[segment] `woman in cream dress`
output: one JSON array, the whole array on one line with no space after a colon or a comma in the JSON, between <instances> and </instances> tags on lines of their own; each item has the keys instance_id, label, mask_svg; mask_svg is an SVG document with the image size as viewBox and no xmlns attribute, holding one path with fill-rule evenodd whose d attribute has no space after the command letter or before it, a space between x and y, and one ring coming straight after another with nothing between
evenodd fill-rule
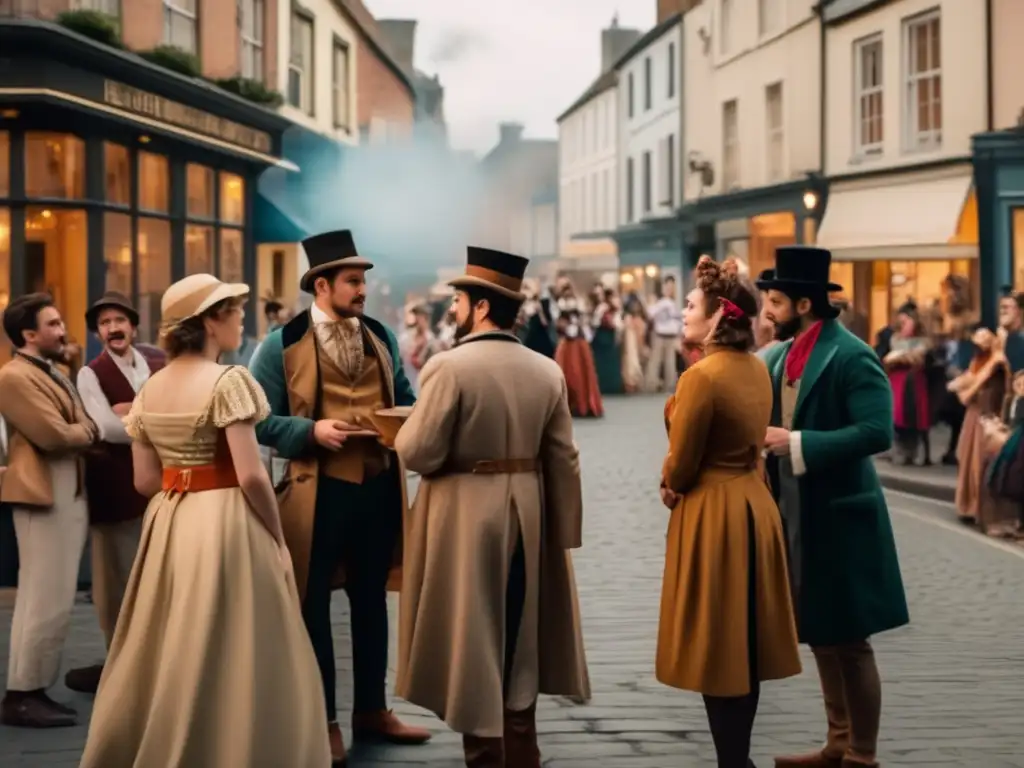
<instances>
[{"instance_id":1,"label":"woman in cream dress","mask_svg":"<svg viewBox=\"0 0 1024 768\"><path fill-rule=\"evenodd\" d=\"M261 460L253 426L270 412L264 393L244 368L217 365L218 354L237 347L242 338L241 304L249 289L243 285L228 285L207 274L195 274L171 286L163 296L161 339L172 361L141 389L125 422L133 441L135 484L141 493L153 497L146 513L143 534L94 707L82 768L327 768L331 762L318 669L303 622L273 490Z\"/></svg>"}]
</instances>

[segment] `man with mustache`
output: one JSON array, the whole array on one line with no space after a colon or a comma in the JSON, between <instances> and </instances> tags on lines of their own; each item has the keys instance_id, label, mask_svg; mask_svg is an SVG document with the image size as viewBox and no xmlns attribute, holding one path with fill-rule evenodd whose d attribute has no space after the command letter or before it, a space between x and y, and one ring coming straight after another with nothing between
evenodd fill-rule
<instances>
[{"instance_id":1,"label":"man with mustache","mask_svg":"<svg viewBox=\"0 0 1024 768\"><path fill-rule=\"evenodd\" d=\"M104 347L100 355L78 372L77 386L87 412L99 429L101 444L86 455L86 484L91 534L92 596L107 648L111 645L121 603L139 544L143 516L149 500L135 491L130 439L121 420L128 412L137 393L150 376L164 366L166 358L162 351L153 347L134 347L139 317L129 299L120 293L109 291L85 313L88 330L97 335ZM96 693L104 665L99 664L69 671L64 680L69 689L86 693Z\"/></svg>"},{"instance_id":2,"label":"man with mustache","mask_svg":"<svg viewBox=\"0 0 1024 768\"><path fill-rule=\"evenodd\" d=\"M16 349L12 360L0 369L0 413L9 428L8 467L0 484L0 502L12 505L20 565L12 623L6 694L0 702L0 723L11 726L45 728L75 725L77 712L52 700L46 691L58 681L63 648L71 622L81 558L89 525L81 455L98 439L99 430L86 411L72 382L56 367L64 358L66 343L64 323L49 294L33 293L14 299L3 313L3 330Z\"/></svg>"},{"instance_id":3,"label":"man with mustache","mask_svg":"<svg viewBox=\"0 0 1024 768\"><path fill-rule=\"evenodd\" d=\"M385 693L389 636L386 593L391 567L399 562L406 500L404 472L394 451L380 444L372 422L377 409L414 404L415 396L403 369L396 336L378 321L365 315L366 271L374 265L359 255L350 230L342 230L309 237L302 244L311 266L300 280L300 288L315 297L311 308L267 335L250 368L268 397L273 415L256 427L258 440L289 461L287 476L277 487L282 526L291 555L304 618L322 675L334 766L345 765L346 753L337 719L335 658L330 615L332 589L344 587L349 597L354 685L353 729L354 739L416 745L428 741L430 732L402 724L387 707Z\"/></svg>"}]
</instances>

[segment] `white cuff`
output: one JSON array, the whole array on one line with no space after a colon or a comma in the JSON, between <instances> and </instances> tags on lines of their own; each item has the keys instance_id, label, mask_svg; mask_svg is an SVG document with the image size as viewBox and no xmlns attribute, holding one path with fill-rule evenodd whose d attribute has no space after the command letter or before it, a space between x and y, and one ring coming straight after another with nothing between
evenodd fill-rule
<instances>
[{"instance_id":1,"label":"white cuff","mask_svg":"<svg viewBox=\"0 0 1024 768\"><path fill-rule=\"evenodd\" d=\"M790 432L789 442L791 462L794 476L799 477L807 473L807 467L804 458L802 448L802 436L800 431Z\"/></svg>"}]
</instances>

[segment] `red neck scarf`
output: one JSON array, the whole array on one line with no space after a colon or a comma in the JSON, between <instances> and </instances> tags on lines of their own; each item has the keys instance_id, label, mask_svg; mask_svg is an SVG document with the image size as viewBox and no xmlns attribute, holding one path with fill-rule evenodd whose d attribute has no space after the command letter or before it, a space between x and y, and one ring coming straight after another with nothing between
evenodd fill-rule
<instances>
[{"instance_id":1,"label":"red neck scarf","mask_svg":"<svg viewBox=\"0 0 1024 768\"><path fill-rule=\"evenodd\" d=\"M785 362L785 373L788 385L792 385L801 379L807 363L820 334L823 325L822 321L817 321L805 331L797 336L792 344Z\"/></svg>"}]
</instances>

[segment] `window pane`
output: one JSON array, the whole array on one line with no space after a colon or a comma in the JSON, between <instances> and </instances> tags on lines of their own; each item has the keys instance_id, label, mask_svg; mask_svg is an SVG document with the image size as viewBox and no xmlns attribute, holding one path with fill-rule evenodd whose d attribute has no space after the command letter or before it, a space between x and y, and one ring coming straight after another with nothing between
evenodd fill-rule
<instances>
[{"instance_id":1,"label":"window pane","mask_svg":"<svg viewBox=\"0 0 1024 768\"><path fill-rule=\"evenodd\" d=\"M170 223L165 220L140 217L138 225L138 243L137 254L138 262L139 300L138 309L140 317L140 323L138 331L140 341L151 343L157 341L157 333L160 320L160 304L163 293L171 284Z\"/></svg>"},{"instance_id":2,"label":"window pane","mask_svg":"<svg viewBox=\"0 0 1024 768\"><path fill-rule=\"evenodd\" d=\"M68 329L68 341L84 346L86 339L84 316L88 306L87 292L83 289L87 284L87 224L85 212L81 210L51 209L40 207L28 207L26 211L25 238L25 260L27 291L44 291L52 295Z\"/></svg>"},{"instance_id":3,"label":"window pane","mask_svg":"<svg viewBox=\"0 0 1024 768\"><path fill-rule=\"evenodd\" d=\"M214 180L214 173L211 168L190 163L187 167L187 211L189 216L205 218L213 218Z\"/></svg>"},{"instance_id":4,"label":"window pane","mask_svg":"<svg viewBox=\"0 0 1024 768\"><path fill-rule=\"evenodd\" d=\"M106 184L106 198L108 202L128 206L130 202L130 168L129 151L126 147L108 142L104 146L104 153Z\"/></svg>"},{"instance_id":5,"label":"window pane","mask_svg":"<svg viewBox=\"0 0 1024 768\"><path fill-rule=\"evenodd\" d=\"M220 173L220 221L235 224L244 224L244 210L245 192L243 179L237 175Z\"/></svg>"},{"instance_id":6,"label":"window pane","mask_svg":"<svg viewBox=\"0 0 1024 768\"><path fill-rule=\"evenodd\" d=\"M225 282L244 283L243 252L243 239L241 230L231 229L222 229L220 233L220 271L219 278Z\"/></svg>"},{"instance_id":7,"label":"window pane","mask_svg":"<svg viewBox=\"0 0 1024 768\"><path fill-rule=\"evenodd\" d=\"M169 208L169 172L167 158L146 152L139 152L139 207L143 210L159 212L167 212Z\"/></svg>"},{"instance_id":8,"label":"window pane","mask_svg":"<svg viewBox=\"0 0 1024 768\"><path fill-rule=\"evenodd\" d=\"M10 299L10 209L0 207L0 312L5 309ZM8 361L11 355L10 343L3 331L0 324L0 363Z\"/></svg>"},{"instance_id":9,"label":"window pane","mask_svg":"<svg viewBox=\"0 0 1024 768\"><path fill-rule=\"evenodd\" d=\"M9 196L10 154L10 145L9 134L0 130L0 197L4 197Z\"/></svg>"},{"instance_id":10,"label":"window pane","mask_svg":"<svg viewBox=\"0 0 1024 768\"><path fill-rule=\"evenodd\" d=\"M84 198L85 162L84 141L69 134L29 132L25 135L26 193L28 197L55 198Z\"/></svg>"},{"instance_id":11,"label":"window pane","mask_svg":"<svg viewBox=\"0 0 1024 768\"><path fill-rule=\"evenodd\" d=\"M119 292L128 297L132 297L132 277L131 218L128 214L106 213L104 217L104 257L106 269L105 289Z\"/></svg>"},{"instance_id":12,"label":"window pane","mask_svg":"<svg viewBox=\"0 0 1024 768\"><path fill-rule=\"evenodd\" d=\"M212 274L214 270L213 265L213 227L205 226L189 225L186 229L186 256L185 271L187 275L202 273Z\"/></svg>"}]
</instances>

